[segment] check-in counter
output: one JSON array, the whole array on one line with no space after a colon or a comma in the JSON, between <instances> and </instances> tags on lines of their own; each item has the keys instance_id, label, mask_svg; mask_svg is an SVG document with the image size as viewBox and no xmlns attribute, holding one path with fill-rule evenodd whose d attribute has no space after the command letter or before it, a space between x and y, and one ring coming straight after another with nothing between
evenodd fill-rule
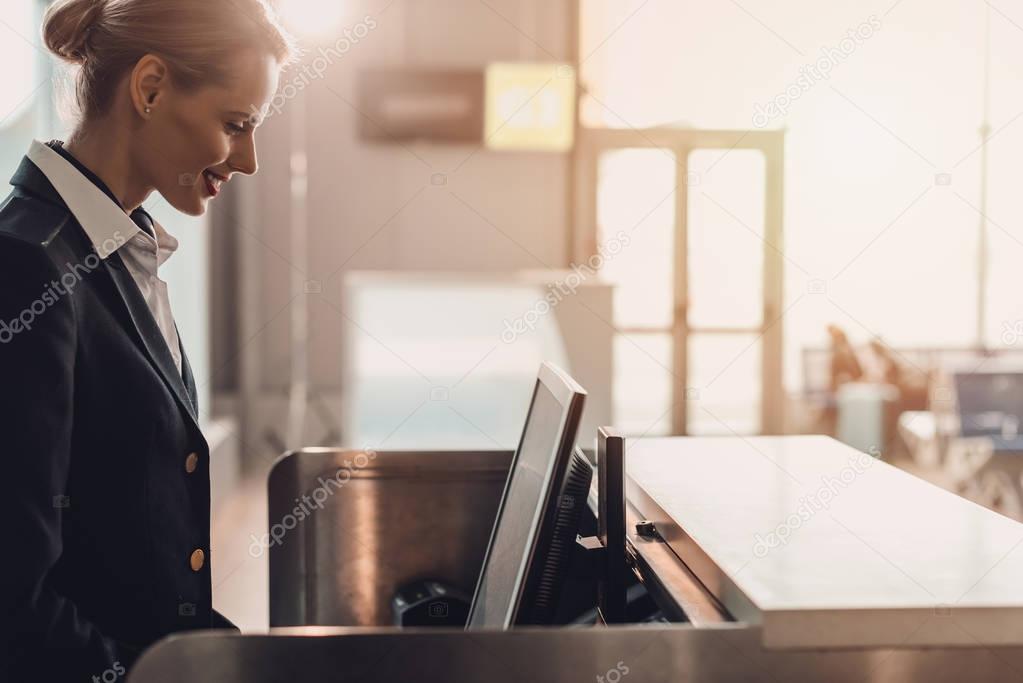
<instances>
[{"instance_id":1,"label":"check-in counter","mask_svg":"<svg viewBox=\"0 0 1023 683\"><path fill-rule=\"evenodd\" d=\"M270 528L307 495L323 502L270 546L272 627L270 635L193 634L170 637L146 653L129 676L132 683L206 680L251 682L312 680L519 681L619 680L652 681L1005 681L1023 678L1023 526L946 492L826 437L642 438L629 445L627 456L627 553L634 572L661 609L661 619L651 623L582 627L534 627L503 631L390 628L389 598L400 584L415 578L438 578L472 591L511 455L506 451L454 453L381 452L356 459L360 452L311 449L284 456L271 475ZM347 467L346 484L324 498L315 492L338 467Z\"/></svg>"},{"instance_id":2,"label":"check-in counter","mask_svg":"<svg viewBox=\"0 0 1023 683\"><path fill-rule=\"evenodd\" d=\"M471 593L475 584L513 455L513 451L358 451L312 448L286 454L275 464L268 479L268 548L271 627L316 625L377 626L393 624L390 600L398 586L415 578L437 578Z\"/></svg>"},{"instance_id":3,"label":"check-in counter","mask_svg":"<svg viewBox=\"0 0 1023 683\"><path fill-rule=\"evenodd\" d=\"M640 515L652 520L674 553L737 620L760 627L765 648L802 648L1023 646L1023 525L959 497L824 436L794 437L647 439L636 442L629 451L628 499Z\"/></svg>"}]
</instances>

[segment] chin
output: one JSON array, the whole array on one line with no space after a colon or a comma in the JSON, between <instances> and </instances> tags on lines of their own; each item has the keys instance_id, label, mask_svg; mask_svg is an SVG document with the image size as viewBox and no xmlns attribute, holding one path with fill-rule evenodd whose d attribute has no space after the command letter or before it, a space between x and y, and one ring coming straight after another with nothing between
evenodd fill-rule
<instances>
[{"instance_id":1,"label":"chin","mask_svg":"<svg viewBox=\"0 0 1023 683\"><path fill-rule=\"evenodd\" d=\"M207 206L205 202L200 202L196 204L189 204L183 207L176 207L181 212L187 215L195 217L201 216L205 214L207 210Z\"/></svg>"},{"instance_id":2,"label":"chin","mask_svg":"<svg viewBox=\"0 0 1023 683\"><path fill-rule=\"evenodd\" d=\"M177 198L168 202L173 208L182 213L191 216L200 216L206 213L208 206L208 202L200 197L192 196L187 197Z\"/></svg>"}]
</instances>

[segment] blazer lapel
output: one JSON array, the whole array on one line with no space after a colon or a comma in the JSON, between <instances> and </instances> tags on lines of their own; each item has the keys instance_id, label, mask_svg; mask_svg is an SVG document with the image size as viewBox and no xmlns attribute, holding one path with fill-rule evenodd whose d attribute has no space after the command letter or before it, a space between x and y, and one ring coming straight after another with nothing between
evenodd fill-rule
<instances>
[{"instance_id":1,"label":"blazer lapel","mask_svg":"<svg viewBox=\"0 0 1023 683\"><path fill-rule=\"evenodd\" d=\"M182 376L178 371L165 340L137 285L118 254L115 252L102 261L120 294L122 301L133 323L140 345L167 385L198 428L198 418L197 409L190 397ZM183 356L183 369L185 361Z\"/></svg>"},{"instance_id":2,"label":"blazer lapel","mask_svg":"<svg viewBox=\"0 0 1023 683\"><path fill-rule=\"evenodd\" d=\"M195 380L179 331L178 332L179 346L182 363L182 376L187 395L194 411L195 416L198 412L199 408L198 401L197 388L195 384ZM174 329L178 330L176 324Z\"/></svg>"},{"instance_id":3,"label":"blazer lapel","mask_svg":"<svg viewBox=\"0 0 1023 683\"><path fill-rule=\"evenodd\" d=\"M177 369L165 340L137 285L118 254L114 252L101 261L120 294L121 301L133 324L136 343L145 353L181 406L190 417L199 431L197 406L193 397L195 392L186 388L184 379ZM27 155L22 161L10 182L16 187L20 187L46 201L67 209L67 204L49 179ZM95 252L79 223L85 249ZM182 348L182 369L191 377L191 368L186 369L184 353Z\"/></svg>"},{"instance_id":4,"label":"blazer lapel","mask_svg":"<svg viewBox=\"0 0 1023 683\"><path fill-rule=\"evenodd\" d=\"M23 157L18 167L9 182L13 187L21 189L47 202L66 209L66 205L53 186L46 177L28 157Z\"/></svg>"}]
</instances>

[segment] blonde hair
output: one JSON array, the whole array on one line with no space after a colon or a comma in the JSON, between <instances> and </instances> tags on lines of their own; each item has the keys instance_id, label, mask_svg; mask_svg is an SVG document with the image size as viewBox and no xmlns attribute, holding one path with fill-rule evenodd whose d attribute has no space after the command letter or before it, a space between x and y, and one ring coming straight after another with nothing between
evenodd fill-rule
<instances>
[{"instance_id":1,"label":"blonde hair","mask_svg":"<svg viewBox=\"0 0 1023 683\"><path fill-rule=\"evenodd\" d=\"M43 23L43 38L49 50L63 60L80 67L75 84L75 95L79 109L86 118L103 113L112 101L117 85L145 54L155 54L166 61L174 84L187 91L208 84L223 84L230 80L229 59L241 50L254 48L268 51L282 66L290 63L296 56L295 43L265 0L58 0L47 10Z\"/></svg>"}]
</instances>

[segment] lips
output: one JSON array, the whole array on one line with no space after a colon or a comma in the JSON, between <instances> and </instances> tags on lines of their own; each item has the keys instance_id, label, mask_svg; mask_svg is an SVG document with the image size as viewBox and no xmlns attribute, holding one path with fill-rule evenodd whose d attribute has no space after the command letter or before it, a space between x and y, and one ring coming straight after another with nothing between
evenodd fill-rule
<instances>
[{"instance_id":1,"label":"lips","mask_svg":"<svg viewBox=\"0 0 1023 683\"><path fill-rule=\"evenodd\" d=\"M227 178L218 175L209 170L205 170L202 174L207 192L211 197L215 197L220 193L223 183L227 182Z\"/></svg>"}]
</instances>

